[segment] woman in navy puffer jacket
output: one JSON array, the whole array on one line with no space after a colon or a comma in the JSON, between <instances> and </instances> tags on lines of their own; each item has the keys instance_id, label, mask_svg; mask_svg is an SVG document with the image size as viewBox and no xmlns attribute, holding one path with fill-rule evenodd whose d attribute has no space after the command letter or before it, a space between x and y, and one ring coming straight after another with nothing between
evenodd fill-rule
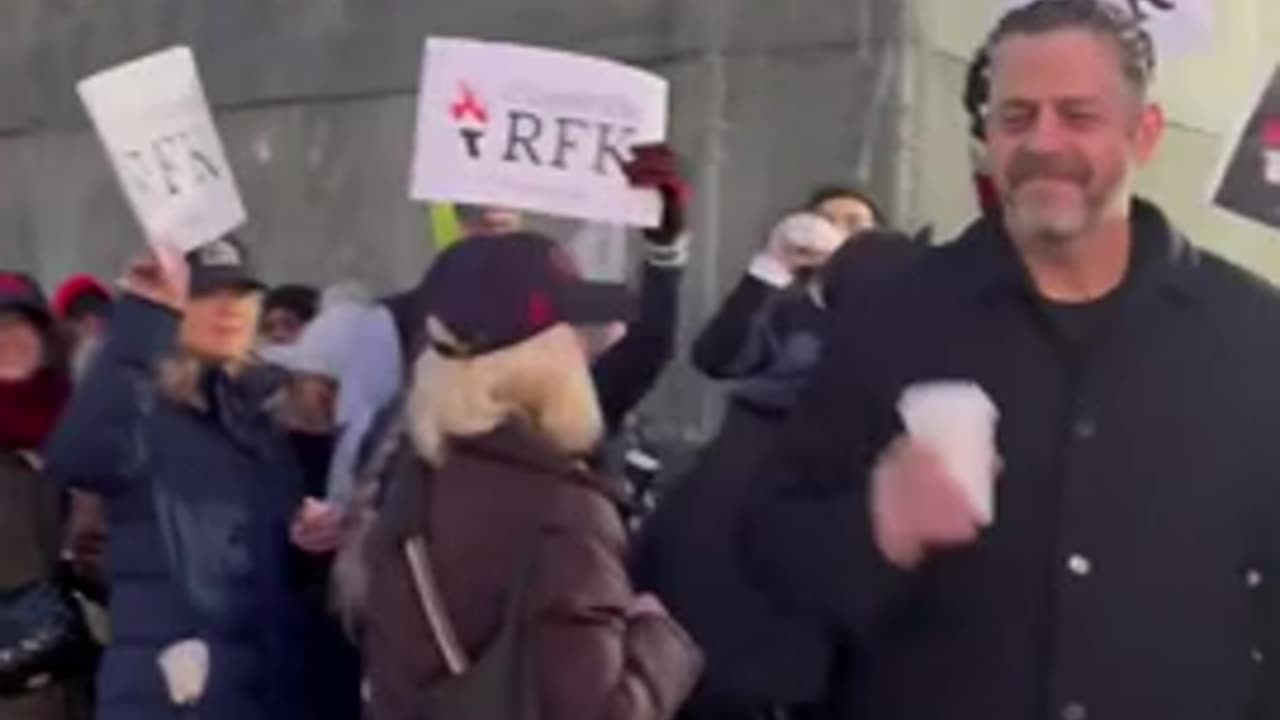
<instances>
[{"instance_id":1,"label":"woman in navy puffer jacket","mask_svg":"<svg viewBox=\"0 0 1280 720\"><path fill-rule=\"evenodd\" d=\"M164 252L131 267L106 343L82 383L50 445L47 458L51 474L73 486L103 495L110 527L107 562L112 589L111 616L113 639L98 681L97 716L100 720L171 720L177 716L209 720L288 720L299 716L298 598L290 585L290 524L301 502L301 481L291 448L264 407L279 385L268 372L247 362L258 325L263 287L248 272L242 247L229 237L183 257Z\"/></svg>"}]
</instances>

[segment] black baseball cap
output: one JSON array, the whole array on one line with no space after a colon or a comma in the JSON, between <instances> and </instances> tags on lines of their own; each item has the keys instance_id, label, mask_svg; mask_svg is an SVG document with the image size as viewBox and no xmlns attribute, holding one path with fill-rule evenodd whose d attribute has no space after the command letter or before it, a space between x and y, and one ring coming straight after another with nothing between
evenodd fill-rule
<instances>
[{"instance_id":1,"label":"black baseball cap","mask_svg":"<svg viewBox=\"0 0 1280 720\"><path fill-rule=\"evenodd\" d=\"M20 272L0 271L0 310L20 311L38 323L48 325L52 320L52 313L46 297L36 281L29 275Z\"/></svg>"},{"instance_id":2,"label":"black baseball cap","mask_svg":"<svg viewBox=\"0 0 1280 720\"><path fill-rule=\"evenodd\" d=\"M251 267L247 250L239 239L230 234L188 253L186 257L190 268L190 296L198 297L226 290L261 291L267 286L256 278Z\"/></svg>"},{"instance_id":3,"label":"black baseball cap","mask_svg":"<svg viewBox=\"0 0 1280 720\"><path fill-rule=\"evenodd\" d=\"M470 238L453 245L438 258L424 281L427 314L443 324L451 337L436 337L428 333L427 342L438 352L449 357L473 357L516 345L558 324L591 325L630 321L635 311L635 298L626 285L585 281L571 256L552 239L533 233L514 233Z\"/></svg>"}]
</instances>

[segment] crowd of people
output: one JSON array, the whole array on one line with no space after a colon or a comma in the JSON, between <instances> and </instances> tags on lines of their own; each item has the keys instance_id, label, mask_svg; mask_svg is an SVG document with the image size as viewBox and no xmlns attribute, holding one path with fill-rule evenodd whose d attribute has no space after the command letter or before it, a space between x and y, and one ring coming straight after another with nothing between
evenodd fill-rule
<instances>
[{"instance_id":1,"label":"crowd of people","mask_svg":"<svg viewBox=\"0 0 1280 720\"><path fill-rule=\"evenodd\" d=\"M1156 61L1149 36L1122 13L1097 0L1036 0L1004 15L975 61L965 102L986 161L977 176L980 217L954 241L935 246L897 231L873 197L853 187L825 187L762 235L761 249L689 350L694 367L724 387L729 405L719 431L655 504L617 477L605 448L679 353L676 337L690 195L671 147L639 146L625 169L632 185L661 194L662 224L644 233L642 266L630 284L587 280L562 242L530 231L519 211L460 207L464 238L439 254L414 287L380 299L359 284L264 286L243 243L228 235L184 256L153 241L111 289L88 275L70 278L50 296L20 268L0 272L0 716L6 720L355 720L545 718L549 720L1030 720L1280 719L1280 599L1271 588L1280 569L1280 422L1265 410L1280 401L1280 301L1265 283L1190 244L1158 206L1133 194L1133 177L1157 152L1165 120L1148 95ZM999 413L993 451L994 510L975 506L946 450L908 428L899 402L907 391L938 380L979 386Z\"/></svg>"}]
</instances>

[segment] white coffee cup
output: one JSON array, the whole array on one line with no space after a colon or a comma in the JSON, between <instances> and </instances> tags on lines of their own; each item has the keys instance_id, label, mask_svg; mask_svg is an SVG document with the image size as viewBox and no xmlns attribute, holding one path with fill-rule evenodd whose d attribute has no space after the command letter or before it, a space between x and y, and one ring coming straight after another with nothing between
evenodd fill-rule
<instances>
[{"instance_id":1,"label":"white coffee cup","mask_svg":"<svg viewBox=\"0 0 1280 720\"><path fill-rule=\"evenodd\" d=\"M899 401L899 413L909 435L937 452L949 475L960 484L973 509L984 526L992 524L995 518L995 491L994 484L999 462L996 446L996 431L999 414L997 407L982 387L972 381L933 381L913 385L905 389Z\"/></svg>"}]
</instances>

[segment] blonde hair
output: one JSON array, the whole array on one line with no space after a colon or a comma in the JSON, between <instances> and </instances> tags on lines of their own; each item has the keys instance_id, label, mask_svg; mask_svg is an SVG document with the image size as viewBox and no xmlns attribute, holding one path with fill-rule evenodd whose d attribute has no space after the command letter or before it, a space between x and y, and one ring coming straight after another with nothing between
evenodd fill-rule
<instances>
[{"instance_id":1,"label":"blonde hair","mask_svg":"<svg viewBox=\"0 0 1280 720\"><path fill-rule=\"evenodd\" d=\"M161 360L157 371L158 387L167 398L178 404L187 406L202 412L207 412L210 407L209 399L205 395L202 385L205 369L214 364L189 352L180 350ZM256 365L256 361L251 357L235 361L218 363L229 375L236 376Z\"/></svg>"},{"instance_id":2,"label":"blonde hair","mask_svg":"<svg viewBox=\"0 0 1280 720\"><path fill-rule=\"evenodd\" d=\"M409 433L419 454L436 468L444 464L449 439L479 436L491 431L513 418L523 418L548 444L569 455L578 456L591 452L603 436L603 421L586 356L574 329L561 323L513 347L471 358L452 359L428 348L415 365L413 382L406 408ZM452 336L435 317L427 321L433 336L443 340Z\"/></svg>"},{"instance_id":3,"label":"blonde hair","mask_svg":"<svg viewBox=\"0 0 1280 720\"><path fill-rule=\"evenodd\" d=\"M581 456L593 450L602 436L604 425L586 355L573 328L562 324L551 328L518 345L474 358L450 359L429 348L417 361L400 425L406 429L417 455L436 469L444 465L451 439L480 436L515 418L522 418L551 446L571 456ZM354 638L362 621L369 584L366 549L375 533L380 482L399 445L395 441L401 434L395 429L378 446L361 471L362 480L353 503L350 530L335 561L332 584L334 606ZM427 324L433 338L451 345L460 345L437 319L431 318Z\"/></svg>"}]
</instances>

